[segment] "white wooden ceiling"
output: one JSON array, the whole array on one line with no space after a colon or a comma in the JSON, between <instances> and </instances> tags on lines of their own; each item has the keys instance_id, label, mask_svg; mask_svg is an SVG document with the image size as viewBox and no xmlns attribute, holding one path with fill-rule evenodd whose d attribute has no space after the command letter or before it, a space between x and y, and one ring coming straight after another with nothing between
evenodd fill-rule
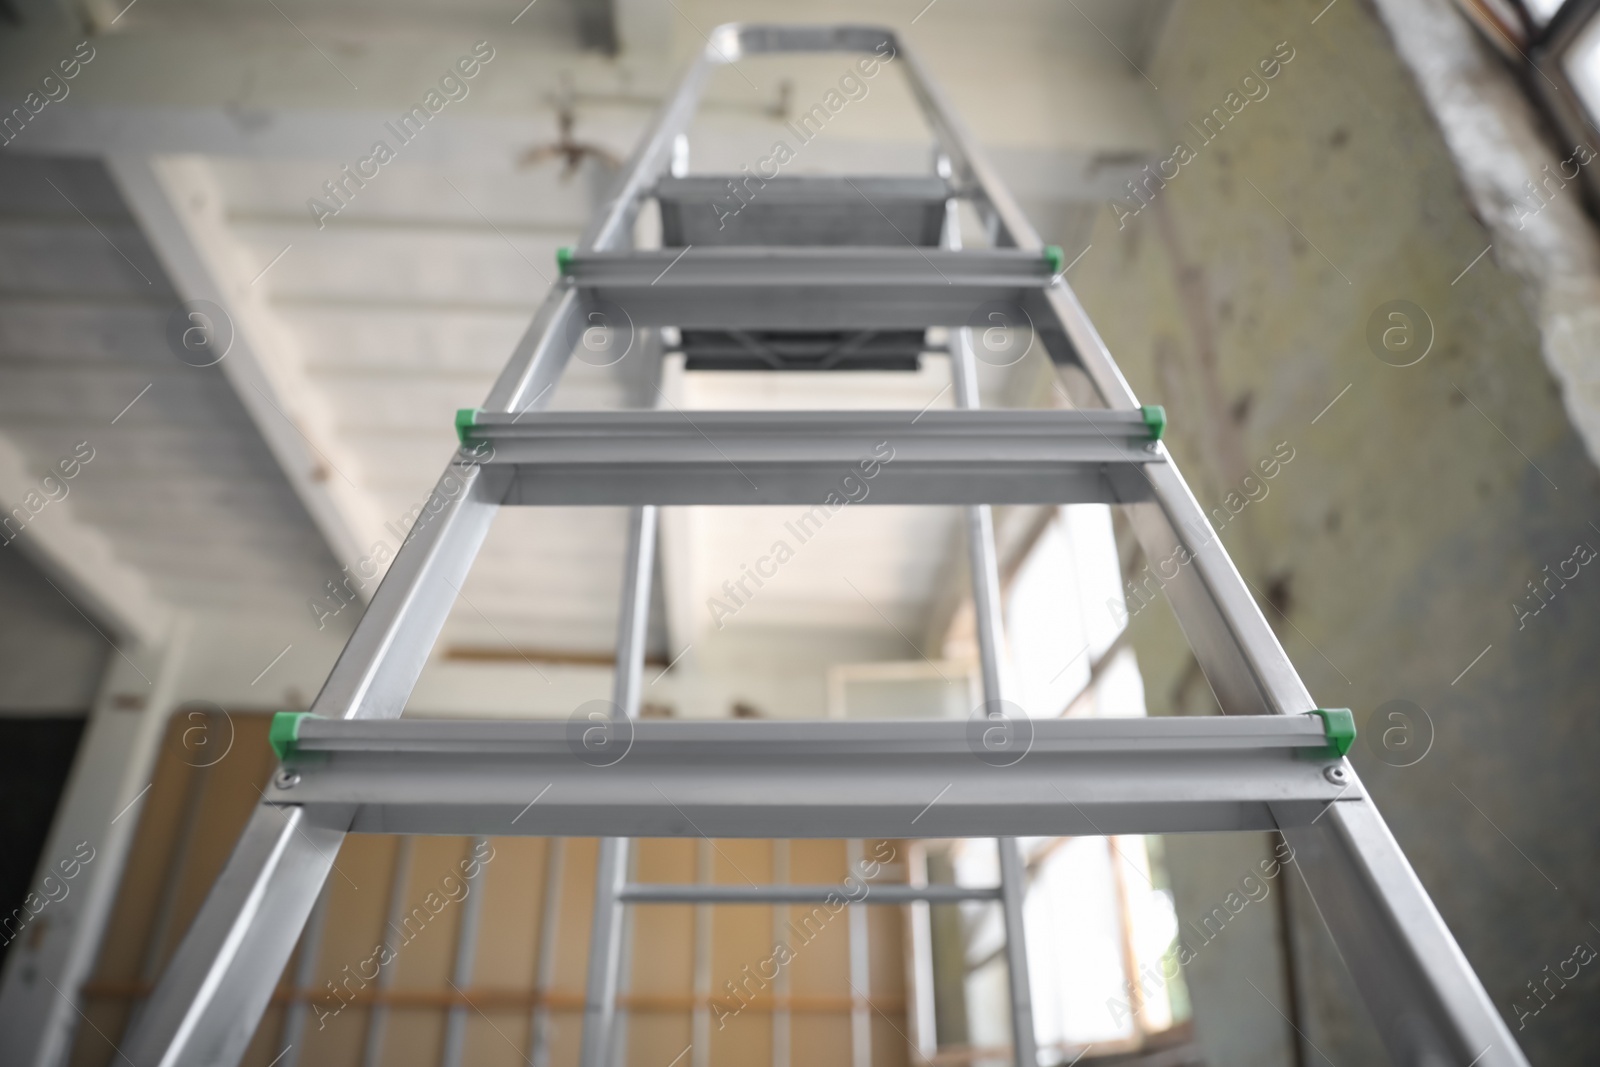
<instances>
[{"instance_id":1,"label":"white wooden ceiling","mask_svg":"<svg viewBox=\"0 0 1600 1067\"><path fill-rule=\"evenodd\" d=\"M123 565L143 580L154 597L169 604L205 608L247 603L271 612L291 609L337 567L229 385L216 368L195 368L180 362L169 348L166 325L179 301L100 163L0 157L0 426L6 446L20 456L22 483L46 501L22 530L16 548L50 547L75 523L100 534L108 554L104 566ZM93 454L71 480L44 481L64 458ZM26 506L27 496L11 491L7 507Z\"/></svg>"},{"instance_id":2,"label":"white wooden ceiling","mask_svg":"<svg viewBox=\"0 0 1600 1067\"><path fill-rule=\"evenodd\" d=\"M334 433L384 524L397 524L428 496L455 447L454 412L480 404L555 275L555 248L574 243L591 203L586 181L563 183L550 171L494 175L395 165L320 232L305 209L303 192L326 181L327 163L211 162L227 200L230 227L251 261L266 264L288 247L283 259L262 279L271 309L299 343L307 374L334 414ZM453 639L475 644L514 643L547 650L602 651L610 647L624 540L621 513L610 509L508 509L498 518L451 622ZM620 407L624 395L617 375L576 361L551 399L554 407L570 409Z\"/></svg>"}]
</instances>

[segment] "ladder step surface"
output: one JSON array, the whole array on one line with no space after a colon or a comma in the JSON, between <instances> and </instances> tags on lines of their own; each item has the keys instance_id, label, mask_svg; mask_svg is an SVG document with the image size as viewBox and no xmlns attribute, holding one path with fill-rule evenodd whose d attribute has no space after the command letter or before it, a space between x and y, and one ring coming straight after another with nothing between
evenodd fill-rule
<instances>
[{"instance_id":1,"label":"ladder step surface","mask_svg":"<svg viewBox=\"0 0 1600 1067\"><path fill-rule=\"evenodd\" d=\"M487 454L483 463L515 472L505 503L526 505L695 504L737 505L858 503L905 504L1133 502L1148 499L1152 490L1142 468L1166 459L1154 440L1151 417L1140 411L994 410L904 411L622 411L543 413L526 417L478 412L461 429L463 443Z\"/></svg>"},{"instance_id":2,"label":"ladder step surface","mask_svg":"<svg viewBox=\"0 0 1600 1067\"><path fill-rule=\"evenodd\" d=\"M898 248L782 248L694 247L646 251L573 253L564 267L574 284L599 304L599 313L623 319L607 326L671 326L714 329L909 329L933 326L986 326L991 310L1008 317L1005 325L1016 327L1018 313L1053 281L1052 263L1040 252L1015 249L922 249L907 244Z\"/></svg>"},{"instance_id":3,"label":"ladder step surface","mask_svg":"<svg viewBox=\"0 0 1600 1067\"><path fill-rule=\"evenodd\" d=\"M267 796L271 803L303 805L312 819L354 817L353 829L363 832L656 837L920 837L1108 834L1268 829L1307 824L1335 800L1360 798L1360 791L1326 779L1328 737L1321 719L1307 715L1272 717L854 722L657 722L579 718L573 721L346 721L305 719L285 764L295 777L291 786L281 777Z\"/></svg>"}]
</instances>

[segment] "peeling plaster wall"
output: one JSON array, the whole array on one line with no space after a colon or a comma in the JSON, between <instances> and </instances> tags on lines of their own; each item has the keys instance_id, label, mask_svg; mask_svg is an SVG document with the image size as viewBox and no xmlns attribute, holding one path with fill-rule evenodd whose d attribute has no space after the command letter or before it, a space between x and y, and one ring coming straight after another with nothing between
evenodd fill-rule
<instances>
[{"instance_id":1,"label":"peeling plaster wall","mask_svg":"<svg viewBox=\"0 0 1600 1067\"><path fill-rule=\"evenodd\" d=\"M1580 542L1600 549L1600 480L1541 353L1540 295L1483 249L1491 243L1427 105L1374 9L1359 1L1192 0L1178 7L1147 71L1173 141L1186 140L1196 153L1135 217L1106 206L1070 279L1143 401L1167 405L1172 449L1205 507L1244 500L1252 468L1284 446L1294 453L1219 532L1319 703L1353 708L1363 732L1352 758L1449 925L1534 1065L1585 1063L1600 1044L1600 965L1591 964L1535 1014L1530 987L1585 940L1600 947L1600 716L1596 715L1594 650L1600 629L1600 559L1533 600L1528 583L1567 568ZM1293 982L1264 973L1304 1033L1295 1063L1388 1063L1296 874L1284 901L1294 948ZM1131 621L1153 713L1200 713L1216 708L1164 603L1157 602ZM1206 974L1191 974L1198 1034L1213 1063L1236 1063L1239 1022L1262 1007L1209 995L1270 970L1248 937L1205 950ZM1229 878L1239 859L1195 840L1168 839L1180 921L1211 904L1204 894ZM1192 127L1283 41L1294 51L1263 99L1250 103L1204 146ZM1383 349L1389 302L1402 300L1416 340L1408 355ZM1373 717L1390 700L1415 702L1407 720Z\"/></svg>"}]
</instances>

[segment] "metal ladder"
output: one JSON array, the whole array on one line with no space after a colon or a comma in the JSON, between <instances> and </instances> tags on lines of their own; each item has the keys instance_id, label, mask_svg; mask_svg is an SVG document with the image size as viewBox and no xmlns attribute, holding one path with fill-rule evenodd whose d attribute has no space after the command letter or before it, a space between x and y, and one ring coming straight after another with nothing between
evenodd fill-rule
<instances>
[{"instance_id":1,"label":"metal ladder","mask_svg":"<svg viewBox=\"0 0 1600 1067\"><path fill-rule=\"evenodd\" d=\"M615 1063L625 904L636 901L813 903L839 886L648 886L628 882L631 837L998 838L1002 881L992 889L876 885L867 902L999 900L1005 914L1016 1064L1037 1064L1022 924L1023 876L1015 837L1280 830L1397 1065L1525 1067L1526 1061L1347 761L1350 713L1317 708L1164 448L1160 409L1142 408L1060 274L1060 252L1043 246L922 67L894 32L866 26L721 26L638 147L483 405L457 419L463 442L307 715L279 716L273 731L283 764L123 1047L136 1067L236 1064L243 1055L348 832L601 837L583 1039L585 1067ZM637 721L658 505L816 504L883 441L895 454L875 475L872 503L964 506L986 703L969 721ZM1164 590L1226 715L1212 718L1034 719L1004 712L998 587L989 504L1119 504L1150 559L1181 561ZM626 505L632 508L612 708L592 721L437 722L399 718L496 511L514 506ZM871 53L900 65L938 143L942 173L927 179L735 179L754 195L735 221L705 204L730 180L673 176L671 159L713 71L747 56L787 52ZM542 411L584 330L597 323L634 331L650 347L670 330L689 367L905 367L928 349L927 330L947 328L957 410L800 412ZM969 329L998 307L1026 319L1055 366L1081 369L1096 395L1074 410L979 410ZM660 204L665 248L633 249L634 222L649 198ZM959 248L953 200L977 211L989 244ZM864 990L855 990L855 1063L863 1067ZM459 1058L461 1011L448 1028Z\"/></svg>"}]
</instances>

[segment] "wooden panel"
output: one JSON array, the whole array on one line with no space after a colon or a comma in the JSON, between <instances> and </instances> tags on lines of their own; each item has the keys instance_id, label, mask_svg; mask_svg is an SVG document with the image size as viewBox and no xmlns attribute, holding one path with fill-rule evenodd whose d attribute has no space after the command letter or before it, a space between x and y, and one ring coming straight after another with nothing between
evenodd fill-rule
<instances>
[{"instance_id":1,"label":"wooden panel","mask_svg":"<svg viewBox=\"0 0 1600 1067\"><path fill-rule=\"evenodd\" d=\"M566 994L554 1013L551 1058L552 1067L569 1067L578 1063L582 1024L581 1016L582 994L586 982L590 928L593 910L598 843L593 839L571 839L566 842L554 991Z\"/></svg>"},{"instance_id":2,"label":"wooden panel","mask_svg":"<svg viewBox=\"0 0 1600 1067\"><path fill-rule=\"evenodd\" d=\"M694 931L695 908L681 905L646 905L633 908L632 964L628 990L637 997L663 1001L683 999L681 1008L630 1012L628 1020L628 1063L629 1067L663 1067L692 1042L692 1008L685 996L693 990ZM696 879L696 840L687 839L649 839L636 842L636 879L650 883L693 883ZM689 1060L686 1055L677 1067L685 1067Z\"/></svg>"},{"instance_id":3,"label":"wooden panel","mask_svg":"<svg viewBox=\"0 0 1600 1067\"><path fill-rule=\"evenodd\" d=\"M772 934L772 908L762 906L727 906L712 908L712 981L711 1066L716 1067L763 1062L771 1056L771 1016L767 1010L773 999L772 981L761 972L772 975L775 967ZM722 840L714 842L714 883L738 885L763 884L772 881L771 842L756 840Z\"/></svg>"},{"instance_id":4,"label":"wooden panel","mask_svg":"<svg viewBox=\"0 0 1600 1067\"><path fill-rule=\"evenodd\" d=\"M395 992L448 990L462 910L459 896L463 889L458 865L470 850L470 841L449 837L416 837L415 854L405 893L406 908L399 939ZM390 1014L384 1046L383 1062L394 1067L427 1067L438 1062L443 1036L445 1012L439 1008L395 1008Z\"/></svg>"},{"instance_id":5,"label":"wooden panel","mask_svg":"<svg viewBox=\"0 0 1600 1067\"><path fill-rule=\"evenodd\" d=\"M174 716L160 746L151 787L138 814L139 822L97 964L86 990L84 1016L69 1062L73 1067L102 1067L121 1058L114 1046L125 1030L134 1001L129 993L142 994L169 958L243 827L276 763L266 742L268 715L237 712L220 718L193 718L182 708Z\"/></svg>"},{"instance_id":6,"label":"wooden panel","mask_svg":"<svg viewBox=\"0 0 1600 1067\"><path fill-rule=\"evenodd\" d=\"M354 998L361 989L362 975L375 973L368 961L386 937L385 921L399 838L389 836L351 836L341 848L328 889L328 910L311 988L328 999L312 1005L302 1037L301 1064L359 1064L371 1018L371 1009Z\"/></svg>"},{"instance_id":7,"label":"wooden panel","mask_svg":"<svg viewBox=\"0 0 1600 1067\"><path fill-rule=\"evenodd\" d=\"M789 943L796 956L790 965L792 995L798 999L849 997L849 970L848 915L842 910L832 913L823 905L793 906L789 910L789 928L795 939ZM848 1012L796 1014L793 1027L792 1060L795 1064L830 1063L845 1065L851 1062L850 1018ZM796 883L842 883L848 872L845 846L843 841L797 840L791 842L791 880Z\"/></svg>"},{"instance_id":8,"label":"wooden panel","mask_svg":"<svg viewBox=\"0 0 1600 1067\"><path fill-rule=\"evenodd\" d=\"M548 839L500 838L492 839L493 859L484 869L479 889L484 895L473 987L531 995L535 987L536 963L549 843ZM478 1067L517 1067L528 1064L531 1053L531 1002L506 1006L498 1000L487 1003L474 994L474 1007L468 1019L463 1062Z\"/></svg>"},{"instance_id":9,"label":"wooden panel","mask_svg":"<svg viewBox=\"0 0 1600 1067\"><path fill-rule=\"evenodd\" d=\"M914 1049L909 1038L911 1031L906 1005L908 1000L905 934L907 908L877 906L868 909L868 934L872 1000L875 1006L871 1016L872 1038L872 1063L878 1067L910 1063ZM906 842L879 842L866 841L866 858L888 864L897 861L904 870L907 850ZM884 856L893 856L894 860L883 860Z\"/></svg>"}]
</instances>

